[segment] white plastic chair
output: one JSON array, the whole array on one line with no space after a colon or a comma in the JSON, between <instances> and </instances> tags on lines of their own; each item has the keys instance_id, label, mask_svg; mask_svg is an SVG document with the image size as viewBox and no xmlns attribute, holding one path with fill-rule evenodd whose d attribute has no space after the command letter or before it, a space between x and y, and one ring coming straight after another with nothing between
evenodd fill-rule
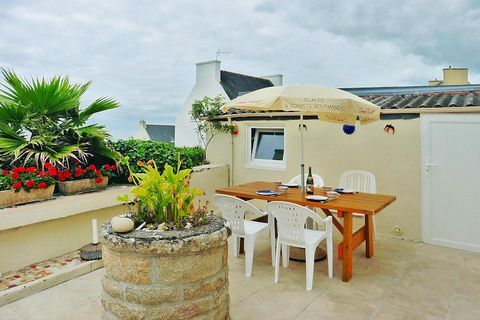
<instances>
[{"instance_id":1,"label":"white plastic chair","mask_svg":"<svg viewBox=\"0 0 480 320\"><path fill-rule=\"evenodd\" d=\"M282 252L283 262L284 267L288 267L289 251L289 246L305 248L306 268L306 290L311 291L313 284L314 258L316 247L326 238L327 248L328 274L329 278L333 278L333 265L332 256L333 252L332 227L332 217L327 217L323 219L313 211L305 207L288 202L274 201L267 204L267 211L273 215L277 222L277 227L278 235L275 256L275 282L278 283L279 274L280 252ZM305 229L305 225L307 218L313 219L316 223L325 225L325 231Z\"/></svg>"},{"instance_id":2,"label":"white plastic chair","mask_svg":"<svg viewBox=\"0 0 480 320\"><path fill-rule=\"evenodd\" d=\"M240 238L244 238L245 264L245 275L250 278L252 271L253 257L255 240L259 233L265 230L269 230L271 241L271 250L272 266L274 265L275 253L275 233L273 216L269 213L263 212L250 203L233 196L216 194L212 198L214 203L222 213L223 218L229 222L232 232L233 256L238 257L240 246ZM268 223L258 222L257 221L245 220L245 215L246 211L252 213L258 216L268 215Z\"/></svg>"},{"instance_id":3,"label":"white plastic chair","mask_svg":"<svg viewBox=\"0 0 480 320\"><path fill-rule=\"evenodd\" d=\"M372 193L376 193L376 182L374 174L370 172L362 170L350 170L344 172L341 177L339 183L339 188L345 188L350 189L361 192ZM372 219L373 223L373 229L374 239L376 236L375 217L373 215ZM364 218L364 214L353 213L354 217Z\"/></svg>"},{"instance_id":4,"label":"white plastic chair","mask_svg":"<svg viewBox=\"0 0 480 320\"><path fill-rule=\"evenodd\" d=\"M320 187L324 186L324 182L323 178L319 175L315 174L312 174L314 181L314 187ZM301 175L297 175L288 182L292 184L296 184L300 185L301 183ZM305 184L308 174L309 173L305 173L304 179L305 177Z\"/></svg>"}]
</instances>

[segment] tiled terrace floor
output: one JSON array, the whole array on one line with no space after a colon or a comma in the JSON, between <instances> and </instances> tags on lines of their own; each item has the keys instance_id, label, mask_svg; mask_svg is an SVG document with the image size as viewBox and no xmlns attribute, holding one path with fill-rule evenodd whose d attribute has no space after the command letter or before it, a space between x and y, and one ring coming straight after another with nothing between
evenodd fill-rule
<instances>
[{"instance_id":1,"label":"tiled terrace floor","mask_svg":"<svg viewBox=\"0 0 480 320\"><path fill-rule=\"evenodd\" d=\"M316 262L313 291L305 292L305 275L304 264L292 261L288 269L282 269L279 284L273 282L274 271L270 262L270 253L266 236L258 238L252 278L244 278L244 258L230 258L230 279L231 315L233 320L248 319L431 319L480 319L480 254L476 254L379 236L375 244L375 256L371 259L364 258L364 247L359 247L354 253L354 278L348 283L341 282L341 265L338 260L334 259L334 278L330 280L326 274L326 261ZM0 308L0 320L60 319L85 319L90 320L101 319L100 280L105 270L101 269L7 305Z\"/></svg>"}]
</instances>

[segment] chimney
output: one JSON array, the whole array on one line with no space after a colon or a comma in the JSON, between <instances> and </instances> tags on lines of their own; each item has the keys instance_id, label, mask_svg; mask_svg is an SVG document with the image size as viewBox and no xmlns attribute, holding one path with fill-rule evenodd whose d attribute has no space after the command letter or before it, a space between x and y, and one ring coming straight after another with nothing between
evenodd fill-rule
<instances>
[{"instance_id":1,"label":"chimney","mask_svg":"<svg viewBox=\"0 0 480 320\"><path fill-rule=\"evenodd\" d=\"M283 74L276 74L274 75L269 75L260 77L266 79L267 79L271 81L272 82L274 86L282 86L283 84Z\"/></svg>"},{"instance_id":2,"label":"chimney","mask_svg":"<svg viewBox=\"0 0 480 320\"><path fill-rule=\"evenodd\" d=\"M443 85L467 85L469 84L468 77L468 68L453 68L450 66L447 68L443 68Z\"/></svg>"},{"instance_id":3,"label":"chimney","mask_svg":"<svg viewBox=\"0 0 480 320\"><path fill-rule=\"evenodd\" d=\"M144 128L145 130L147 125L145 120L140 120L139 123L140 127Z\"/></svg>"},{"instance_id":4,"label":"chimney","mask_svg":"<svg viewBox=\"0 0 480 320\"><path fill-rule=\"evenodd\" d=\"M217 60L213 60L213 61L202 62L196 64L196 82L197 84L204 83L208 83L212 81L220 82L220 65L221 61Z\"/></svg>"}]
</instances>

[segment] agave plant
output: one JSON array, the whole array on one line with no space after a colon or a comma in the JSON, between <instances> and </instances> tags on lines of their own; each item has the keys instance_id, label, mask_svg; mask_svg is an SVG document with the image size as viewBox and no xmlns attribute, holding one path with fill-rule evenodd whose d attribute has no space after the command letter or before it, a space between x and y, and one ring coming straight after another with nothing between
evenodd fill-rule
<instances>
[{"instance_id":1,"label":"agave plant","mask_svg":"<svg viewBox=\"0 0 480 320\"><path fill-rule=\"evenodd\" d=\"M103 97L96 100L84 109L80 109L80 100L82 96L90 86L91 82L83 84L71 84L67 76L55 76L49 80L41 79L23 80L12 71L2 69L2 74L6 82L0 86L0 157L25 162L33 158L37 164L48 162L65 165L72 159L85 163L90 156L99 156L111 159L117 159L119 155L108 146L109 135L104 126L96 124L86 124L92 114L118 107L118 103L112 99Z\"/></svg>"}]
</instances>

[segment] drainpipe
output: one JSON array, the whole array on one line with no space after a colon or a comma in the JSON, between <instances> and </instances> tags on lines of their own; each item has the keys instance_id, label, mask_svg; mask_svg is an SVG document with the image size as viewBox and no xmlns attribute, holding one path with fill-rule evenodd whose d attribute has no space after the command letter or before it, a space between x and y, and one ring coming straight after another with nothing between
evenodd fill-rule
<instances>
[{"instance_id":1,"label":"drainpipe","mask_svg":"<svg viewBox=\"0 0 480 320\"><path fill-rule=\"evenodd\" d=\"M234 163L234 136L232 132L230 136L231 152L231 159L230 164L229 177L228 186L230 186L234 185L233 179ZM232 118L230 117L228 117L228 124L231 125L232 125Z\"/></svg>"}]
</instances>

